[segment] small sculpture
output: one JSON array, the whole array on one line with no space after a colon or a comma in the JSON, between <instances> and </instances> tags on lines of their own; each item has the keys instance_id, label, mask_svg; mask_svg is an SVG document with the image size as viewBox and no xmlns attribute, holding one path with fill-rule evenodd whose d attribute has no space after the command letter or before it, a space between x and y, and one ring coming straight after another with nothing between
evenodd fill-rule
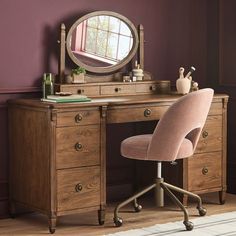
<instances>
[{"instance_id":1,"label":"small sculpture","mask_svg":"<svg viewBox=\"0 0 236 236\"><path fill-rule=\"evenodd\" d=\"M192 83L192 79L191 75L195 70L196 69L192 66L190 70L184 78L184 68L182 67L179 68L179 77L176 82L177 93L178 92L180 94L185 94L189 93L192 86L191 87Z\"/></svg>"}]
</instances>

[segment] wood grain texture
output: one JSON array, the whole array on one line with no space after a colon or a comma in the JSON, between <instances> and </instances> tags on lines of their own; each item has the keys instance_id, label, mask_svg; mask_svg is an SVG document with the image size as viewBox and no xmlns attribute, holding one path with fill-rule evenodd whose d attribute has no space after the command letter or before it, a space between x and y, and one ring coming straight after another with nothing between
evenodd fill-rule
<instances>
[{"instance_id":1,"label":"wood grain texture","mask_svg":"<svg viewBox=\"0 0 236 236\"><path fill-rule=\"evenodd\" d=\"M105 235L133 229L137 229L154 225L178 221L182 221L183 215L176 206L167 200L165 203L166 207L157 209L154 203L152 196L144 199L142 197L139 202L141 203L143 207L142 212L138 214L133 212L133 208L131 204L123 208L122 216L124 223L122 227L114 227L113 218L113 212L117 202L108 204L107 209L106 221L104 226L99 226L97 222L97 217L94 211L87 211L82 213L64 216L59 217L56 235L73 235L92 236ZM1 235L48 235L47 227L45 227L46 220L45 215L34 213L32 214L26 214L18 217L13 220L8 218L0 221ZM207 195L202 195L203 205L207 210L207 216L228 212L235 211L236 207L236 195L230 194L226 194L227 202L223 205L216 204L218 200L216 194L205 194ZM188 211L190 215L190 219L197 218L199 219L196 209L196 202L189 202Z\"/></svg>"},{"instance_id":2,"label":"wood grain texture","mask_svg":"<svg viewBox=\"0 0 236 236\"><path fill-rule=\"evenodd\" d=\"M204 126L198 143L196 148L195 153L199 153L215 151L220 151L222 150L223 134L222 120L222 116L208 116L205 126Z\"/></svg>"},{"instance_id":3,"label":"wood grain texture","mask_svg":"<svg viewBox=\"0 0 236 236\"><path fill-rule=\"evenodd\" d=\"M196 154L195 154L193 158L189 158L188 169L189 167L188 186L188 190L191 191L197 190L201 189L201 190L214 188L223 186L222 185L222 159L221 152L210 152L212 153Z\"/></svg>"},{"instance_id":4,"label":"wood grain texture","mask_svg":"<svg viewBox=\"0 0 236 236\"><path fill-rule=\"evenodd\" d=\"M100 179L100 167L86 167L82 168L76 168L64 170L57 170L57 199L58 197L57 206L57 210L60 211L71 210L80 208L84 208L94 206L100 206L100 190L101 186ZM76 185L80 185L80 189L76 189Z\"/></svg>"},{"instance_id":5,"label":"wood grain texture","mask_svg":"<svg viewBox=\"0 0 236 236\"><path fill-rule=\"evenodd\" d=\"M73 112L69 111L65 111L59 112L57 114L57 127L68 126L81 125L100 124L100 113L98 109L96 110L92 109L88 109L86 110L81 110Z\"/></svg>"},{"instance_id":6,"label":"wood grain texture","mask_svg":"<svg viewBox=\"0 0 236 236\"><path fill-rule=\"evenodd\" d=\"M98 86L88 86L86 83L83 87L83 85L79 85L73 84L72 86L64 85L60 85L59 90L62 92L68 92L68 91L72 93L73 94L85 94L87 96L98 96L100 93L100 87Z\"/></svg>"},{"instance_id":7,"label":"wood grain texture","mask_svg":"<svg viewBox=\"0 0 236 236\"><path fill-rule=\"evenodd\" d=\"M77 167L95 165L100 165L100 154L99 156L100 148L100 125L89 125L91 126L68 127L56 128L56 168L59 169L73 167Z\"/></svg>"},{"instance_id":8,"label":"wood grain texture","mask_svg":"<svg viewBox=\"0 0 236 236\"><path fill-rule=\"evenodd\" d=\"M21 203L26 203L30 206L36 207L44 211L50 209L50 190L49 192L50 182L49 164L50 156L50 113L46 110L36 110L22 109L18 107L9 107L9 124L10 128L9 132L10 146L11 146L10 153L10 201L15 200Z\"/></svg>"},{"instance_id":9,"label":"wood grain texture","mask_svg":"<svg viewBox=\"0 0 236 236\"><path fill-rule=\"evenodd\" d=\"M11 169L10 200L12 212L14 214L14 203L21 203L27 208L40 211L49 216L49 226L56 228L57 216L94 210L105 211L107 193L111 190L120 196L127 191L132 192L137 173L134 169L135 165L118 165L117 169L112 165L113 174L107 190L106 185L106 161L111 159L110 154L119 157L119 142L108 154L106 144L107 126L129 122L150 121L157 122L167 110L180 96L165 95L161 96L155 95L127 96L115 98L97 98L88 103L52 104L40 102L39 100L26 100L22 99L9 102L10 143L12 144L10 165ZM178 179L178 184L188 190L200 193L220 191L220 199L224 200L226 188L225 181L225 148L226 142L225 138L226 124L227 96L223 95L215 95L203 133L207 130L208 136L201 138L195 160L185 160L177 168L177 172L172 170L164 173L172 175L176 173L172 179ZM205 168L209 168L202 178L199 172ZM117 182L115 175L120 175L124 180ZM122 169L125 173L120 174L119 166L132 168ZM191 176L198 176L197 181ZM142 178L148 177L145 173Z\"/></svg>"}]
</instances>

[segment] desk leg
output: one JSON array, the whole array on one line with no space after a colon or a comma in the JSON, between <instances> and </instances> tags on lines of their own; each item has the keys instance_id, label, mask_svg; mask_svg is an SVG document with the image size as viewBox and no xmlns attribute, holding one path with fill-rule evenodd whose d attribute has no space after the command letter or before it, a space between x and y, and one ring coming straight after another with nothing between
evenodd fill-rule
<instances>
[{"instance_id":1,"label":"desk leg","mask_svg":"<svg viewBox=\"0 0 236 236\"><path fill-rule=\"evenodd\" d=\"M226 192L227 191L222 190L223 191L219 191L219 201L222 206L225 202Z\"/></svg>"},{"instance_id":2,"label":"desk leg","mask_svg":"<svg viewBox=\"0 0 236 236\"><path fill-rule=\"evenodd\" d=\"M15 218L16 214L16 208L15 203L11 200L10 199L9 206L9 210L10 216L11 218Z\"/></svg>"},{"instance_id":3,"label":"desk leg","mask_svg":"<svg viewBox=\"0 0 236 236\"><path fill-rule=\"evenodd\" d=\"M105 222L105 209L103 209L102 206L100 210L98 210L98 219L99 225L103 225Z\"/></svg>"},{"instance_id":4,"label":"desk leg","mask_svg":"<svg viewBox=\"0 0 236 236\"><path fill-rule=\"evenodd\" d=\"M52 234L54 234L56 229L56 223L57 217L54 215L53 215L49 217L49 232Z\"/></svg>"},{"instance_id":5,"label":"desk leg","mask_svg":"<svg viewBox=\"0 0 236 236\"><path fill-rule=\"evenodd\" d=\"M182 201L183 204L186 208L188 204L188 195L184 194L182 200Z\"/></svg>"}]
</instances>

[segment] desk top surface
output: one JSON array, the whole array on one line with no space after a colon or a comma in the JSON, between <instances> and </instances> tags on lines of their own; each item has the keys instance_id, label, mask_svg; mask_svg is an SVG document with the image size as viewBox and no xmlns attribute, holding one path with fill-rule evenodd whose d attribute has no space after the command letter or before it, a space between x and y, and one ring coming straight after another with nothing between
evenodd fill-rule
<instances>
[{"instance_id":1,"label":"desk top surface","mask_svg":"<svg viewBox=\"0 0 236 236\"><path fill-rule=\"evenodd\" d=\"M35 107L48 108L54 109L61 108L85 107L96 106L109 106L130 105L134 104L157 103L167 103L165 104L172 103L183 95L173 94L169 94L171 95L136 95L124 96L110 97L106 97L92 98L92 100L88 102L84 102L62 103L41 102L40 99L22 99L10 100L9 99L8 104L12 104L19 105ZM223 99L228 99L228 95L224 94L215 94L214 96L214 100L215 102L219 101L219 102Z\"/></svg>"}]
</instances>

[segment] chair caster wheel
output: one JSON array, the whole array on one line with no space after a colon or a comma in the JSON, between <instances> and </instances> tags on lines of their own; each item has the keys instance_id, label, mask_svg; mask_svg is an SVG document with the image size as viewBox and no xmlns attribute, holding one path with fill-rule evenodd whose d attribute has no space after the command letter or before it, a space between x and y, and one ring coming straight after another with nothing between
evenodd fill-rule
<instances>
[{"instance_id":1,"label":"chair caster wheel","mask_svg":"<svg viewBox=\"0 0 236 236\"><path fill-rule=\"evenodd\" d=\"M135 212L140 212L142 209L142 205L139 205L139 204L135 206L134 207Z\"/></svg>"},{"instance_id":2,"label":"chair caster wheel","mask_svg":"<svg viewBox=\"0 0 236 236\"><path fill-rule=\"evenodd\" d=\"M201 207L202 208L198 208L199 214L201 216L205 216L207 212L207 210L205 208Z\"/></svg>"},{"instance_id":3,"label":"chair caster wheel","mask_svg":"<svg viewBox=\"0 0 236 236\"><path fill-rule=\"evenodd\" d=\"M118 227L122 226L123 222L122 218L118 217L116 218L114 218L114 223L116 227Z\"/></svg>"},{"instance_id":4,"label":"chair caster wheel","mask_svg":"<svg viewBox=\"0 0 236 236\"><path fill-rule=\"evenodd\" d=\"M56 230L53 228L49 228L49 232L52 234L54 234Z\"/></svg>"},{"instance_id":5,"label":"chair caster wheel","mask_svg":"<svg viewBox=\"0 0 236 236\"><path fill-rule=\"evenodd\" d=\"M191 231L194 227L194 224L192 222L188 221L184 221L183 223L185 226L187 231Z\"/></svg>"}]
</instances>

